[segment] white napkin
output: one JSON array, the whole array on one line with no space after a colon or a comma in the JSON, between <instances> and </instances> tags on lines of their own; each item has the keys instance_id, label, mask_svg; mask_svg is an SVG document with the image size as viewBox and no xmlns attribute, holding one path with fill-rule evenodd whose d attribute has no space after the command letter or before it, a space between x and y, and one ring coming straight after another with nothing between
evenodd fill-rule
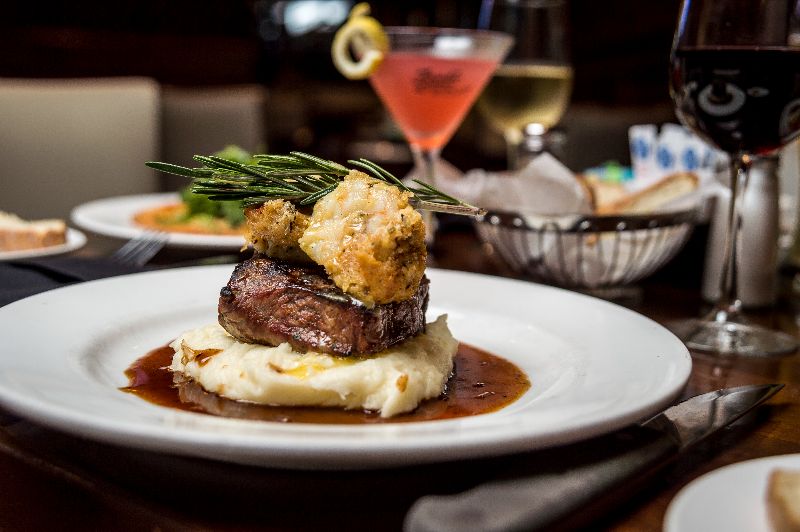
<instances>
[{"instance_id":1,"label":"white napkin","mask_svg":"<svg viewBox=\"0 0 800 532\"><path fill-rule=\"evenodd\" d=\"M488 209L513 211L525 214L555 215L566 214L591 214L591 205L584 186L569 169L548 153L543 153L535 158L525 167L517 172L490 172L480 169L469 170L463 177L438 176L436 184L441 190L474 205Z\"/></svg>"}]
</instances>

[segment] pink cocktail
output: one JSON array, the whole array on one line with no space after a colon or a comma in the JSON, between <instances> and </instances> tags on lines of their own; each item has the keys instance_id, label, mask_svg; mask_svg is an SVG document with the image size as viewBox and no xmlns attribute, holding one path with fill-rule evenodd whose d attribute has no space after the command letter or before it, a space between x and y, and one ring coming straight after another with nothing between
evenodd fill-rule
<instances>
[{"instance_id":1,"label":"pink cocktail","mask_svg":"<svg viewBox=\"0 0 800 532\"><path fill-rule=\"evenodd\" d=\"M411 147L418 169L416 174L435 186L435 165L442 147L447 143L459 126L470 108L513 43L513 38L501 32L444 28L404 27L387 27L386 31L390 48L379 67L370 77L371 84L403 132Z\"/></svg>"},{"instance_id":2,"label":"pink cocktail","mask_svg":"<svg viewBox=\"0 0 800 532\"><path fill-rule=\"evenodd\" d=\"M370 79L373 87L398 123L410 143L422 149L440 149L447 143L497 66L497 61L482 59L437 57L422 52L391 52Z\"/></svg>"}]
</instances>

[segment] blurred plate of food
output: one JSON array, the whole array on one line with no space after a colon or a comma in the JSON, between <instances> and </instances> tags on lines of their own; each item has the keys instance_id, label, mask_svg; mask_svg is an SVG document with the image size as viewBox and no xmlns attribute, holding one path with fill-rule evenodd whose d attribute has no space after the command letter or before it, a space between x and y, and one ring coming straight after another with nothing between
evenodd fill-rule
<instances>
[{"instance_id":1,"label":"blurred plate of food","mask_svg":"<svg viewBox=\"0 0 800 532\"><path fill-rule=\"evenodd\" d=\"M91 201L78 206L71 213L71 220L81 228L101 235L123 239L132 239L152 229L164 231L168 234L167 245L177 247L238 250L244 245L241 210L237 205L226 206L224 202L209 202L205 197L185 191L181 193L158 193L139 195L120 196Z\"/></svg>"},{"instance_id":2,"label":"blurred plate of food","mask_svg":"<svg viewBox=\"0 0 800 532\"><path fill-rule=\"evenodd\" d=\"M84 246L86 242L86 236L76 229L68 228L63 220L57 219L35 220L25 220L14 214L0 211L0 261L23 259L68 253Z\"/></svg>"}]
</instances>

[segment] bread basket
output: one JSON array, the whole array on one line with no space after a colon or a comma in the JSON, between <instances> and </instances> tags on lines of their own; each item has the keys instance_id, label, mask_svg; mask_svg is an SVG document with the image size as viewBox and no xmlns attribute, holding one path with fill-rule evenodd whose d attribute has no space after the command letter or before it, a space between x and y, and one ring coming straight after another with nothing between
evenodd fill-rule
<instances>
[{"instance_id":1,"label":"bread basket","mask_svg":"<svg viewBox=\"0 0 800 532\"><path fill-rule=\"evenodd\" d=\"M625 286L645 278L672 259L687 241L698 217L698 210L694 208L650 214L622 215L575 215L545 216L504 211L490 211L475 220L476 230L482 242L519 274L551 284L579 290L593 290Z\"/></svg>"}]
</instances>

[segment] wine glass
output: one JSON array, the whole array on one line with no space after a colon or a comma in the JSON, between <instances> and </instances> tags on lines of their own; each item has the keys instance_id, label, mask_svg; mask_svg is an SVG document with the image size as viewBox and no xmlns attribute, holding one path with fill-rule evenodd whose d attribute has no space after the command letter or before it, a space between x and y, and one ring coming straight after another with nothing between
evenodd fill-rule
<instances>
[{"instance_id":1,"label":"wine glass","mask_svg":"<svg viewBox=\"0 0 800 532\"><path fill-rule=\"evenodd\" d=\"M569 58L568 31L568 8L566 0L482 0L479 27L505 32L515 37L515 44L480 97L476 107L492 128L503 134L506 143L508 166L514 170L524 164L521 154L523 143L535 152L545 148L545 134L559 122L568 105L572 89L573 71Z\"/></svg>"},{"instance_id":2,"label":"wine glass","mask_svg":"<svg viewBox=\"0 0 800 532\"><path fill-rule=\"evenodd\" d=\"M685 125L730 155L731 163L731 198L727 217L728 233L726 238L719 300L710 315L698 320L686 320L669 326L692 349L725 355L762 356L792 352L798 347L797 339L789 335L746 323L736 293L736 269L740 227L743 222L740 207L750 167L756 157L772 153L800 134L800 38L798 12L800 0L683 0L671 56L671 92L678 116Z\"/></svg>"},{"instance_id":3,"label":"wine glass","mask_svg":"<svg viewBox=\"0 0 800 532\"><path fill-rule=\"evenodd\" d=\"M416 167L413 173L435 186L440 152L453 135L490 77L513 43L513 37L499 32L448 28L408 27L386 27L385 32L389 41L389 49L379 67L369 78L371 84L410 144ZM428 215L429 243L432 238L432 219L426 210Z\"/></svg>"}]
</instances>

